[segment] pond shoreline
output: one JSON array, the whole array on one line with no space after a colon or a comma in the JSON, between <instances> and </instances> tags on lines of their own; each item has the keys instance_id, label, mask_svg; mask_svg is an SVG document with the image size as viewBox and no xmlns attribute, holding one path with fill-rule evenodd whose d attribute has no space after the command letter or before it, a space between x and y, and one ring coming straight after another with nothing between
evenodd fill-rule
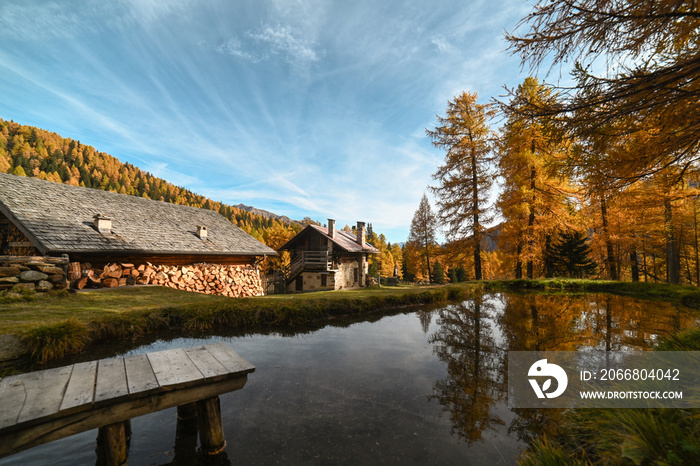
<instances>
[{"instance_id":1,"label":"pond shoreline","mask_svg":"<svg viewBox=\"0 0 700 466\"><path fill-rule=\"evenodd\" d=\"M42 364L84 351L94 345L120 341L129 341L156 331L166 330L188 336L201 335L224 329L242 329L256 327L285 328L320 322L337 316L378 314L390 310L418 305L457 302L471 298L478 293L504 291L562 293L610 293L648 300L660 300L700 309L700 290L696 287L663 284L551 279L538 280L495 280L436 286L406 286L373 288L354 291L280 295L257 298L227 298L223 299L166 289L144 289L116 290L110 295L102 294L124 303L124 310L82 314L76 295L63 295L52 298L58 305L73 309L70 317L61 321L47 323L41 318L17 335L27 350L25 358L10 362L10 367L27 361ZM128 308L129 301L141 301L155 293L156 302L167 303L143 308ZM191 300L184 303L183 293Z\"/></svg>"}]
</instances>

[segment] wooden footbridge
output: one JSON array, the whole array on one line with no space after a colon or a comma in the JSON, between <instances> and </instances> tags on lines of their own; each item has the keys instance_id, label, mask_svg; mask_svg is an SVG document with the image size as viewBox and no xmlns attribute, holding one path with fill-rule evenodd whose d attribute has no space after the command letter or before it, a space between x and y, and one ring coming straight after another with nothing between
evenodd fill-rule
<instances>
[{"instance_id":1,"label":"wooden footbridge","mask_svg":"<svg viewBox=\"0 0 700 466\"><path fill-rule=\"evenodd\" d=\"M178 349L79 363L73 365L7 377L0 379L0 458L29 448L94 428L99 428L101 455L107 464L119 465L128 463L128 440L131 418L167 408L178 406L178 416L196 416L202 451L211 455L222 452L225 446L218 395L243 388L254 367L225 344L221 343L190 348Z\"/></svg>"}]
</instances>

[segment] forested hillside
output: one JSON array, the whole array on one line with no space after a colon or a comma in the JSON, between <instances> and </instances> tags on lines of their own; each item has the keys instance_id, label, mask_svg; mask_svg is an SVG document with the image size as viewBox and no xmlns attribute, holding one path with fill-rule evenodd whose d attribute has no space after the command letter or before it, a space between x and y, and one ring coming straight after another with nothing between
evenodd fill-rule
<instances>
[{"instance_id":1,"label":"forested hillside","mask_svg":"<svg viewBox=\"0 0 700 466\"><path fill-rule=\"evenodd\" d=\"M45 130L0 119L0 172L10 173L64 183L99 189L213 210L221 214L257 239L273 247L278 246L278 242L299 230L300 226L286 218L253 213L241 205L233 206L214 201L152 175L131 164L120 162L117 158L76 141Z\"/></svg>"}]
</instances>

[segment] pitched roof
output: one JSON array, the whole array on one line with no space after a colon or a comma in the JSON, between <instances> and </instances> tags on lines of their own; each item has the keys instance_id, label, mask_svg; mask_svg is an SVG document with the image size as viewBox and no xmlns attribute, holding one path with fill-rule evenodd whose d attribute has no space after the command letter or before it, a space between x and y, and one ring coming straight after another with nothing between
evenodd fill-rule
<instances>
[{"instance_id":1,"label":"pitched roof","mask_svg":"<svg viewBox=\"0 0 700 466\"><path fill-rule=\"evenodd\" d=\"M53 182L7 174L0 174L0 211L19 227L42 254L89 252L120 252L162 254L251 255L276 255L275 251L260 242L214 211L169 203L94 189L72 186ZM93 225L93 218L97 213L112 218L111 234L100 234ZM198 225L206 226L208 231L207 240L200 239L196 233Z\"/></svg>"},{"instance_id":2,"label":"pitched roof","mask_svg":"<svg viewBox=\"0 0 700 466\"><path fill-rule=\"evenodd\" d=\"M363 246L359 245L357 242L357 237L354 235L345 231L339 230L334 230L334 236L332 239L328 234L328 228L312 224L310 224L303 230L279 249L281 250L286 249L306 232L312 230L316 231L341 248L349 252L379 253L380 251L370 244L365 242Z\"/></svg>"}]
</instances>

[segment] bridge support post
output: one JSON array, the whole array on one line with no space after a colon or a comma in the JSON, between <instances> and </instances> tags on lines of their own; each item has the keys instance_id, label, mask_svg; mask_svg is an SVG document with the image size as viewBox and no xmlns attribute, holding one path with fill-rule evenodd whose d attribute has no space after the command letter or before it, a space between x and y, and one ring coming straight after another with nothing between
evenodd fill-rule
<instances>
[{"instance_id":1,"label":"bridge support post","mask_svg":"<svg viewBox=\"0 0 700 466\"><path fill-rule=\"evenodd\" d=\"M108 466L128 466L128 442L131 432L129 420L103 426L98 429L98 464L101 457L102 463Z\"/></svg>"},{"instance_id":2,"label":"bridge support post","mask_svg":"<svg viewBox=\"0 0 700 466\"><path fill-rule=\"evenodd\" d=\"M200 441L201 447L203 452L208 455L216 455L224 451L226 444L223 432L222 421L220 407L220 401L218 396L213 397L202 400L196 402Z\"/></svg>"}]
</instances>

